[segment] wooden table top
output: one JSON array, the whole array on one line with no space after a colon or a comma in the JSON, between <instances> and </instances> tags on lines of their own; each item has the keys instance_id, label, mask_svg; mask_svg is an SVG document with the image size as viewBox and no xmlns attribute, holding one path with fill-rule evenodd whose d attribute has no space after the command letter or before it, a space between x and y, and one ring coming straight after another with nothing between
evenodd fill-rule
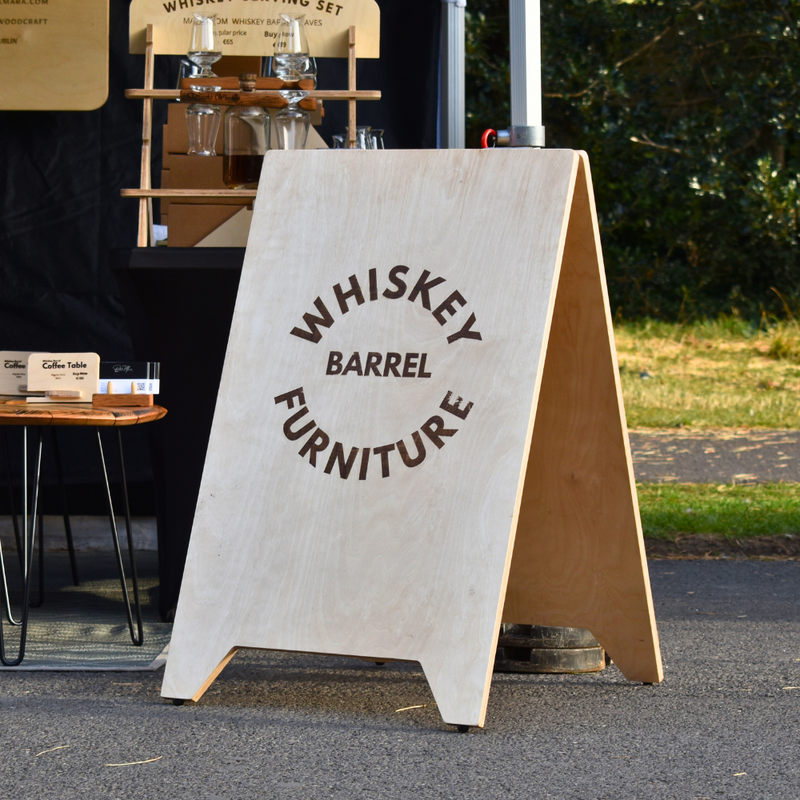
<instances>
[{"instance_id":1,"label":"wooden table top","mask_svg":"<svg viewBox=\"0 0 800 800\"><path fill-rule=\"evenodd\" d=\"M5 400L0 402L0 425L35 426L129 426L158 420L166 415L167 410L160 406L120 408L97 408L88 403L29 403Z\"/></svg>"}]
</instances>

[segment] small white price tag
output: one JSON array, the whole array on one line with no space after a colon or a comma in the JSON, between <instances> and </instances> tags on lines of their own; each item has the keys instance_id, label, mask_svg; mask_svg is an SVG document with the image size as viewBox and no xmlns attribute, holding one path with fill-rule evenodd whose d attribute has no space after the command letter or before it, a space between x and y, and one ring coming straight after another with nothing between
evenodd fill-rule
<instances>
[{"instance_id":1,"label":"small white price tag","mask_svg":"<svg viewBox=\"0 0 800 800\"><path fill-rule=\"evenodd\" d=\"M27 373L28 357L32 354L28 351L0 351L0 395L23 395L27 388Z\"/></svg>"},{"instance_id":2,"label":"small white price tag","mask_svg":"<svg viewBox=\"0 0 800 800\"><path fill-rule=\"evenodd\" d=\"M100 357L95 353L32 353L28 359L28 392L45 392L45 399L55 402L91 402L93 394L98 391Z\"/></svg>"}]
</instances>

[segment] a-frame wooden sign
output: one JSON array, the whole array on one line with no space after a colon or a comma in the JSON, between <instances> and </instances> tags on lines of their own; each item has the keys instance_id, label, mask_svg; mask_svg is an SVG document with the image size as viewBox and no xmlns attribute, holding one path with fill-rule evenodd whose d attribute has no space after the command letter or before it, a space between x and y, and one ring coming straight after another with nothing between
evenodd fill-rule
<instances>
[{"instance_id":1,"label":"a-frame wooden sign","mask_svg":"<svg viewBox=\"0 0 800 800\"><path fill-rule=\"evenodd\" d=\"M629 680L659 682L662 671L618 376L588 160L578 151L498 150L271 152L265 157L162 691L170 699L198 699L239 647L420 661L444 721L463 726L483 725L500 621L589 628Z\"/></svg>"}]
</instances>

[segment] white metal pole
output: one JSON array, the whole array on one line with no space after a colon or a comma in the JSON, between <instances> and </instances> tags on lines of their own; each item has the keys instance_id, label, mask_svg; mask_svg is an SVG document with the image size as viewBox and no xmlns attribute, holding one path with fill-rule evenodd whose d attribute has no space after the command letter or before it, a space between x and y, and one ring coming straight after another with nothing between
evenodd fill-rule
<instances>
[{"instance_id":1,"label":"white metal pole","mask_svg":"<svg viewBox=\"0 0 800 800\"><path fill-rule=\"evenodd\" d=\"M465 142L465 14L466 0L442 0L442 53L441 57L442 69L441 81L442 91L441 118L441 143L443 148L465 148Z\"/></svg>"},{"instance_id":2,"label":"white metal pole","mask_svg":"<svg viewBox=\"0 0 800 800\"><path fill-rule=\"evenodd\" d=\"M511 146L544 146L544 130L542 123L541 48L540 17L540 0L509 0L510 53L511 113ZM528 134L522 131L527 128Z\"/></svg>"}]
</instances>

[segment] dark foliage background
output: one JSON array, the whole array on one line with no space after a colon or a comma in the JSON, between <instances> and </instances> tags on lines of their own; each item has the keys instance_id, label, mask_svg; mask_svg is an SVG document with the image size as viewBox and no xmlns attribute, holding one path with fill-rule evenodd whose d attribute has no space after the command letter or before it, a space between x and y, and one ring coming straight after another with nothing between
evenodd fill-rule
<instances>
[{"instance_id":1,"label":"dark foliage background","mask_svg":"<svg viewBox=\"0 0 800 800\"><path fill-rule=\"evenodd\" d=\"M549 146L587 150L591 159L610 291L615 312L622 317L652 316L675 319L730 312L756 317L765 312L781 313L800 304L800 231L798 224L800 156L800 57L797 0L699 0L632 0L542 0L544 118ZM482 129L509 124L507 0L469 0L467 30L468 146L477 146Z\"/></svg>"}]
</instances>

